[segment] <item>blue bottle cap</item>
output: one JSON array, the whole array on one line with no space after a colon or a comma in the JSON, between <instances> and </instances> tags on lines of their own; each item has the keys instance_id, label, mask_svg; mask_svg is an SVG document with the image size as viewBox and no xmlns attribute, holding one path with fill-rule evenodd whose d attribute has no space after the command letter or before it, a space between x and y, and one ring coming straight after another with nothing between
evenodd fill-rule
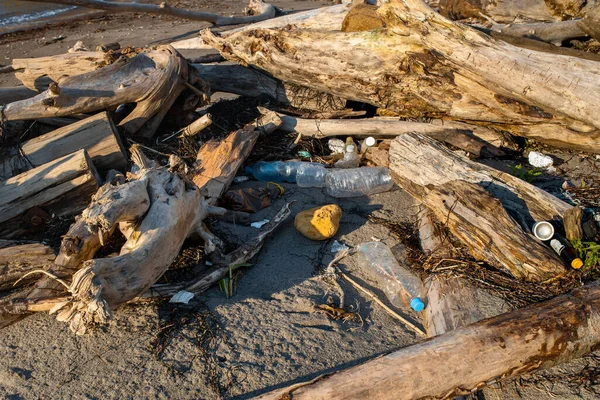
<instances>
[{"instance_id":1,"label":"blue bottle cap","mask_svg":"<svg viewBox=\"0 0 600 400\"><path fill-rule=\"evenodd\" d=\"M413 298L410 302L410 306L414 311L419 312L423 310L425 306L421 299L419 298Z\"/></svg>"}]
</instances>

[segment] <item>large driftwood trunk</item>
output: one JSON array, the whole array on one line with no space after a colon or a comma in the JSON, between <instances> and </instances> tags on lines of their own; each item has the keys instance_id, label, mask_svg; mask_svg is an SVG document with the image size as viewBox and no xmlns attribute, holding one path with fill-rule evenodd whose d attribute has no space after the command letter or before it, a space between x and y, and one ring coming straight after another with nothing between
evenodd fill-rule
<instances>
[{"instance_id":1,"label":"large driftwood trunk","mask_svg":"<svg viewBox=\"0 0 600 400\"><path fill-rule=\"evenodd\" d=\"M78 213L86 207L91 197L96 191L101 181L86 151L81 150L20 174L0 183L0 238L13 238L43 224L45 220L53 215L58 216L64 216Z\"/></svg>"},{"instance_id":2,"label":"large driftwood trunk","mask_svg":"<svg viewBox=\"0 0 600 400\"><path fill-rule=\"evenodd\" d=\"M297 384L262 395L261 399L292 398L296 400L307 399L418 399L427 397L447 398L479 389L490 383L553 366L580 357L597 348L600 343L600 285L595 282L568 294L461 328L339 372L321 376L309 382Z\"/></svg>"},{"instance_id":3,"label":"large driftwood trunk","mask_svg":"<svg viewBox=\"0 0 600 400\"><path fill-rule=\"evenodd\" d=\"M137 103L136 107L120 124L127 132L149 137L153 135L162 119L181 92L185 89L188 78L187 62L171 46L162 46L157 49L139 54L130 59L122 58L112 64L96 70L62 79L58 84L53 84L44 92L32 98L7 104L3 110L6 120L32 119L63 116L80 113L94 112L99 110L115 108L120 104Z\"/></svg>"},{"instance_id":4,"label":"large driftwood trunk","mask_svg":"<svg viewBox=\"0 0 600 400\"><path fill-rule=\"evenodd\" d=\"M71 124L25 142L15 150L13 155L3 159L0 165L0 179L6 179L19 173L41 165L82 149L86 150L95 166L100 172L105 172L111 169L123 170L127 165L126 151L122 143L116 128L106 111L93 116Z\"/></svg>"},{"instance_id":5,"label":"large driftwood trunk","mask_svg":"<svg viewBox=\"0 0 600 400\"><path fill-rule=\"evenodd\" d=\"M279 29L254 28L220 38L208 31L203 32L202 38L221 52L226 58L265 70L280 80L306 86L344 98L362 101L394 111L407 118L444 118L481 123L557 146L600 153L599 129L600 123L596 118L600 96L600 62L520 48L491 38L483 33L451 21L434 12L420 0L391 0L376 11L385 27L363 32L324 31L287 27Z\"/></svg>"},{"instance_id":6,"label":"large driftwood trunk","mask_svg":"<svg viewBox=\"0 0 600 400\"><path fill-rule=\"evenodd\" d=\"M40 243L23 243L4 240L0 240L0 291L12 289L15 283L27 273L35 270L44 269L48 269L55 259L55 255L51 248ZM37 277L32 275L25 278L22 282L25 283Z\"/></svg>"}]
</instances>

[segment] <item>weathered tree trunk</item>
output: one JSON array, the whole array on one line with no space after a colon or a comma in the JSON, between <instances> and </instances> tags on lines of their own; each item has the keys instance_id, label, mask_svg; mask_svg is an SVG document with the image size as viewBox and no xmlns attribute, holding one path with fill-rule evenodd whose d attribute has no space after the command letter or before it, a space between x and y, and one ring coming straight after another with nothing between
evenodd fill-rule
<instances>
[{"instance_id":1,"label":"weathered tree trunk","mask_svg":"<svg viewBox=\"0 0 600 400\"><path fill-rule=\"evenodd\" d=\"M512 22L518 17L524 17L535 20L542 21L560 21L581 16L582 10L588 2L584 0L505 0L501 1L487 0L440 0L439 5L440 13L445 16L455 19L476 18L481 18L481 14L489 17L498 22Z\"/></svg>"},{"instance_id":2,"label":"weathered tree trunk","mask_svg":"<svg viewBox=\"0 0 600 400\"><path fill-rule=\"evenodd\" d=\"M160 122L179 94L185 89L188 78L187 63L171 46L163 46L155 50L139 54L128 60L123 58L112 64L94 71L62 79L59 84L53 84L44 92L32 98L7 104L4 109L5 120L33 119L99 111L105 109L116 108L119 104L137 103L136 107L119 125L130 133L137 133L145 137L152 136Z\"/></svg>"},{"instance_id":3,"label":"weathered tree trunk","mask_svg":"<svg viewBox=\"0 0 600 400\"><path fill-rule=\"evenodd\" d=\"M492 24L491 30L513 36L522 37L538 40L550 43L556 46L561 46L564 41L570 39L588 37L587 33L581 28L579 20L570 20L551 23L537 22L539 23L513 24Z\"/></svg>"},{"instance_id":4,"label":"weathered tree trunk","mask_svg":"<svg viewBox=\"0 0 600 400\"><path fill-rule=\"evenodd\" d=\"M10 156L3 160L0 166L0 177L6 179L17 174L80 150L85 149L97 169L102 172L106 172L110 169L118 169L123 170L127 165L126 151L121 141L115 126L105 111L91 117L71 124L30 140L22 144L13 156Z\"/></svg>"},{"instance_id":5,"label":"weathered tree trunk","mask_svg":"<svg viewBox=\"0 0 600 400\"><path fill-rule=\"evenodd\" d=\"M0 238L13 238L43 224L45 219L53 215L58 216L76 214L86 207L92 195L96 192L101 181L86 151L81 150L30 170L0 183Z\"/></svg>"},{"instance_id":6,"label":"weathered tree trunk","mask_svg":"<svg viewBox=\"0 0 600 400\"><path fill-rule=\"evenodd\" d=\"M427 208L423 207L419 212L417 216L417 226L421 247L424 254L430 257L441 258L451 258L455 252L447 237L444 236L437 225L435 219Z\"/></svg>"},{"instance_id":7,"label":"weathered tree trunk","mask_svg":"<svg viewBox=\"0 0 600 400\"><path fill-rule=\"evenodd\" d=\"M600 2L594 5L587 8L585 14L582 19L578 23L580 28L593 38L600 41Z\"/></svg>"},{"instance_id":8,"label":"weathered tree trunk","mask_svg":"<svg viewBox=\"0 0 600 400\"><path fill-rule=\"evenodd\" d=\"M202 39L219 50L226 58L263 69L278 79L330 93L343 98L361 101L394 111L407 118L447 118L484 124L522 136L533 138L556 146L600 153L600 123L596 117L600 100L600 63L593 61L525 49L495 40L481 32L451 21L434 12L420 0L390 0L378 9L378 14L385 27L365 32L349 32L300 29L292 26L279 29L254 28L219 38L209 31L203 31Z\"/></svg>"},{"instance_id":9,"label":"weathered tree trunk","mask_svg":"<svg viewBox=\"0 0 600 400\"><path fill-rule=\"evenodd\" d=\"M39 92L46 90L52 82L59 83L63 78L93 71L111 63L110 58L105 52L91 51L79 51L74 53L68 53L51 56L34 58L16 59L12 60L12 67L16 70L15 77L21 81L26 87Z\"/></svg>"},{"instance_id":10,"label":"weathered tree trunk","mask_svg":"<svg viewBox=\"0 0 600 400\"><path fill-rule=\"evenodd\" d=\"M158 5L133 2L117 2L101 0L32 0L38 2L42 2L72 5L88 8L105 10L113 12L129 12L146 13L158 15L169 15L184 19L209 22L218 26L244 24L260 21L274 17L276 13L275 7L269 4L263 3L262 0L251 0L248 8L253 12L253 16L239 17L230 17L209 13L176 8L171 6L164 2Z\"/></svg>"},{"instance_id":11,"label":"weathered tree trunk","mask_svg":"<svg viewBox=\"0 0 600 400\"><path fill-rule=\"evenodd\" d=\"M196 158L199 168L192 172L192 179L199 188L206 190L206 196L210 204L214 204L229 187L238 170L252 150L261 132L270 133L276 130L283 123L278 115L269 111L267 115L248 125L232 133L223 141L212 140L206 143L199 151Z\"/></svg>"},{"instance_id":12,"label":"weathered tree trunk","mask_svg":"<svg viewBox=\"0 0 600 400\"><path fill-rule=\"evenodd\" d=\"M296 400L309 399L393 399L448 398L480 389L490 383L553 366L580 357L597 348L600 342L600 285L595 282L568 294L461 328L342 371L321 376L311 381L276 390L260 397L266 399L292 398Z\"/></svg>"},{"instance_id":13,"label":"weathered tree trunk","mask_svg":"<svg viewBox=\"0 0 600 400\"><path fill-rule=\"evenodd\" d=\"M494 197L500 200L505 208L511 213L519 223L530 226L536 221L545 220L559 219L570 206L552 195L524 181L509 174L470 160L449 150L439 143L421 134L408 134L399 136L392 141L389 154L390 162L390 168L395 175L396 182L415 197L421 199L425 194L424 187L428 185L440 185L450 181L463 180L478 184L485 189Z\"/></svg>"},{"instance_id":14,"label":"weathered tree trunk","mask_svg":"<svg viewBox=\"0 0 600 400\"><path fill-rule=\"evenodd\" d=\"M24 243L4 240L0 240L0 291L11 289L15 286L13 284L23 277L23 275L33 270L48 269L55 259L55 255L51 248L40 243ZM23 284L39 277L31 275L22 280Z\"/></svg>"},{"instance_id":15,"label":"weathered tree trunk","mask_svg":"<svg viewBox=\"0 0 600 400\"><path fill-rule=\"evenodd\" d=\"M502 135L488 128L452 121L442 121L438 120L428 123L404 121L391 117L378 117L366 119L306 119L280 114L284 123L280 129L289 132L297 132L306 137L324 138L334 136L355 136L359 137L372 136L376 138L388 138L411 132L418 132L469 152L478 156L505 156L505 152L498 148L503 145L506 141Z\"/></svg>"},{"instance_id":16,"label":"weathered tree trunk","mask_svg":"<svg viewBox=\"0 0 600 400\"><path fill-rule=\"evenodd\" d=\"M565 272L564 264L551 249L523 231L507 213L499 200L492 197L486 190L474 183L458 180L426 188L426 194L422 199L423 204L429 208L438 220L442 221L452 234L458 238L466 246L473 257L482 261L519 279L538 282L553 278Z\"/></svg>"}]
</instances>

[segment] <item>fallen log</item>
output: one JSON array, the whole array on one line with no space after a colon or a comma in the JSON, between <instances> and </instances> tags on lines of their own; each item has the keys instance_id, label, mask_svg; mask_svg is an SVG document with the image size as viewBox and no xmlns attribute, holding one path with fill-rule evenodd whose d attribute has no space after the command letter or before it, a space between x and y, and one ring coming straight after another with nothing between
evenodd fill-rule
<instances>
[{"instance_id":1,"label":"fallen log","mask_svg":"<svg viewBox=\"0 0 600 400\"><path fill-rule=\"evenodd\" d=\"M138 103L135 108L120 124L127 132L149 137L154 133L162 119L179 94L185 89L188 78L187 63L171 46L162 46L157 49L139 54L130 59L122 58L112 64L94 71L65 78L58 84L51 85L48 90L30 99L10 103L4 106L3 112L6 120L15 120L65 116L80 113L85 113L114 108L121 104Z\"/></svg>"},{"instance_id":2,"label":"fallen log","mask_svg":"<svg viewBox=\"0 0 600 400\"><path fill-rule=\"evenodd\" d=\"M171 6L164 2L158 5L152 4L124 2L117 2L102 0L32 0L38 2L51 3L55 3L109 11L114 12L130 12L145 13L157 15L168 15L184 19L208 22L217 26L245 24L260 21L274 17L277 11L275 7L269 4L263 3L262 0L251 0L248 7L253 13L253 15L244 17L229 17L205 12L182 9Z\"/></svg>"},{"instance_id":3,"label":"fallen log","mask_svg":"<svg viewBox=\"0 0 600 400\"><path fill-rule=\"evenodd\" d=\"M442 258L451 258L455 252L447 237L444 236L437 225L435 219L427 208L423 207L419 212L417 216L417 228L419 236L419 239L423 253L429 257Z\"/></svg>"},{"instance_id":4,"label":"fallen log","mask_svg":"<svg viewBox=\"0 0 600 400\"><path fill-rule=\"evenodd\" d=\"M202 39L221 52L225 58L262 69L284 82L306 86L344 98L361 101L396 112L406 118L444 118L483 124L526 137L532 137L555 146L600 153L600 123L596 118L600 95L600 62L524 49L496 40L478 31L453 22L434 12L420 0L389 0L376 11L386 27L363 32L319 31L289 27L278 29L254 28L220 38L208 30L202 32Z\"/></svg>"},{"instance_id":5,"label":"fallen log","mask_svg":"<svg viewBox=\"0 0 600 400\"><path fill-rule=\"evenodd\" d=\"M299 133L303 136L308 137L323 138L335 136L352 136L361 137L372 136L376 138L392 138L405 133L418 132L464 150L478 156L506 156L505 152L498 148L507 142L504 136L488 128L459 122L435 120L429 123L402 121L397 118L389 117L378 117L366 119L306 119L280 114L283 121L281 130Z\"/></svg>"},{"instance_id":6,"label":"fallen log","mask_svg":"<svg viewBox=\"0 0 600 400\"><path fill-rule=\"evenodd\" d=\"M127 165L126 151L121 141L115 126L106 112L102 112L86 119L71 124L25 142L16 149L13 155L3 159L0 168L0 178L6 179L17 174L80 150L85 149L97 169L102 172L106 172L110 169L118 169L123 170Z\"/></svg>"},{"instance_id":7,"label":"fallen log","mask_svg":"<svg viewBox=\"0 0 600 400\"><path fill-rule=\"evenodd\" d=\"M14 59L11 66L16 70L15 77L21 81L24 86L38 92L46 90L52 82L58 83L66 77L94 71L111 63L110 57L106 52L90 51L79 51L74 53L68 53L51 56L43 57L20 59Z\"/></svg>"},{"instance_id":8,"label":"fallen log","mask_svg":"<svg viewBox=\"0 0 600 400\"><path fill-rule=\"evenodd\" d=\"M40 243L23 243L16 241L0 240L0 291L11 289L15 287L14 284L26 274L32 271L42 269L48 269L55 258L55 254L51 248ZM34 279L34 276L29 276L21 281L24 284Z\"/></svg>"},{"instance_id":9,"label":"fallen log","mask_svg":"<svg viewBox=\"0 0 600 400\"><path fill-rule=\"evenodd\" d=\"M567 294L458 329L341 371L320 376L310 381L299 383L262 395L260 399L292 398L296 400L325 398L330 399L392 399L449 398L462 394L467 394L499 381L556 365L583 356L597 348L600 342L600 283L594 282Z\"/></svg>"},{"instance_id":10,"label":"fallen log","mask_svg":"<svg viewBox=\"0 0 600 400\"><path fill-rule=\"evenodd\" d=\"M12 238L39 227L52 216L64 216L78 213L86 207L91 197L96 191L101 180L85 149L57 159L18 175L0 183L0 238Z\"/></svg>"},{"instance_id":11,"label":"fallen log","mask_svg":"<svg viewBox=\"0 0 600 400\"><path fill-rule=\"evenodd\" d=\"M439 0L439 13L452 19L480 18L482 14L498 22L513 22L516 18L521 17L539 21L560 21L580 17L588 1L576 0L506 0L502 1L484 0Z\"/></svg>"},{"instance_id":12,"label":"fallen log","mask_svg":"<svg viewBox=\"0 0 600 400\"><path fill-rule=\"evenodd\" d=\"M587 8L585 14L582 19L578 23L580 28L593 38L600 41L600 2Z\"/></svg>"},{"instance_id":13,"label":"fallen log","mask_svg":"<svg viewBox=\"0 0 600 400\"><path fill-rule=\"evenodd\" d=\"M461 180L457 180L424 188L426 194L420 199L432 212L438 220L443 222L450 232L466 246L473 257L513 276L518 279L537 282L548 280L566 272L563 262L549 247L544 245L532 236L527 234L516 224L503 207L501 201L492 197L486 190L477 184Z\"/></svg>"},{"instance_id":14,"label":"fallen log","mask_svg":"<svg viewBox=\"0 0 600 400\"><path fill-rule=\"evenodd\" d=\"M389 153L390 168L397 183L417 199L421 199L425 194L424 187L428 185L439 185L456 180L462 180L478 184L485 189L494 197L500 200L503 205L520 224L530 226L536 221L553 219L560 220L562 216L571 206L554 196L524 181L509 174L470 160L449 150L437 141L420 134L414 133L399 136L392 141Z\"/></svg>"},{"instance_id":15,"label":"fallen log","mask_svg":"<svg viewBox=\"0 0 600 400\"><path fill-rule=\"evenodd\" d=\"M267 112L266 115L238 130L230 134L226 139L219 141L213 139L204 144L197 154L196 161L198 167L190 174L195 184L200 188L206 191L206 196L209 204L216 204L216 202L229 187L238 170L249 155L261 133L271 133L281 126L282 122L278 115L273 112Z\"/></svg>"},{"instance_id":16,"label":"fallen log","mask_svg":"<svg viewBox=\"0 0 600 400\"><path fill-rule=\"evenodd\" d=\"M588 35L580 26L580 20L570 20L551 23L547 23L541 22L537 23L515 24L492 24L491 30L513 36L525 37L550 43L556 46L561 46L564 41L571 39L588 37Z\"/></svg>"}]
</instances>

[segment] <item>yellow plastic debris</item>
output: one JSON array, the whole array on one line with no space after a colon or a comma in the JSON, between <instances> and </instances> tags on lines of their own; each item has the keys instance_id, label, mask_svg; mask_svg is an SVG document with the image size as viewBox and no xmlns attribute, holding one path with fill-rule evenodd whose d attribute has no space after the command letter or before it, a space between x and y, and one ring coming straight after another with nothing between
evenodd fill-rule
<instances>
[{"instance_id":1,"label":"yellow plastic debris","mask_svg":"<svg viewBox=\"0 0 600 400\"><path fill-rule=\"evenodd\" d=\"M314 208L303 211L296 215L295 220L295 228L306 237L312 240L325 240L334 236L337 232L342 214L341 208L337 205L332 204Z\"/></svg>"}]
</instances>

